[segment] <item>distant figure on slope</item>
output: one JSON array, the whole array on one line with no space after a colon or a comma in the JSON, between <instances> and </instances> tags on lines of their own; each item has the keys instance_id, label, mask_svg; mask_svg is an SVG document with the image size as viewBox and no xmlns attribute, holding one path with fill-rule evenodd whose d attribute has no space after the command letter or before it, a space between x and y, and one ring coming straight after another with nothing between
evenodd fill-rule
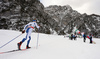
<instances>
[{"instance_id":1,"label":"distant figure on slope","mask_svg":"<svg viewBox=\"0 0 100 59\"><path fill-rule=\"evenodd\" d=\"M90 43L92 43L92 34L89 35Z\"/></svg>"},{"instance_id":2,"label":"distant figure on slope","mask_svg":"<svg viewBox=\"0 0 100 59\"><path fill-rule=\"evenodd\" d=\"M83 38L84 43L85 41L86 43L86 37L87 37L85 33L83 35L84 40Z\"/></svg>"},{"instance_id":3,"label":"distant figure on slope","mask_svg":"<svg viewBox=\"0 0 100 59\"><path fill-rule=\"evenodd\" d=\"M34 19L33 22L31 22L26 25L25 26L23 31L21 32L24 33L25 33L26 30L26 37L21 40L23 41L21 41L18 43L17 43L19 51L21 49L21 45L26 39L27 41L27 37L29 40L27 42L26 49L30 48L29 45L31 38L31 33L35 26L39 29L39 27L36 22L36 19Z\"/></svg>"},{"instance_id":4,"label":"distant figure on slope","mask_svg":"<svg viewBox=\"0 0 100 59\"><path fill-rule=\"evenodd\" d=\"M71 40L73 40L73 34L71 34Z\"/></svg>"},{"instance_id":5,"label":"distant figure on slope","mask_svg":"<svg viewBox=\"0 0 100 59\"><path fill-rule=\"evenodd\" d=\"M73 37L75 41L77 37L76 32L73 36Z\"/></svg>"}]
</instances>

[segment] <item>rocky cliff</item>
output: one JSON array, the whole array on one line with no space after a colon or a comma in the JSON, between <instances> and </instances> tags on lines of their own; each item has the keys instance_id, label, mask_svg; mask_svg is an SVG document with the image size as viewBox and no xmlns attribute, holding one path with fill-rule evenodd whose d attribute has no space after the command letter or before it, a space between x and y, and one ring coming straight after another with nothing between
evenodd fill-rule
<instances>
[{"instance_id":1,"label":"rocky cliff","mask_svg":"<svg viewBox=\"0 0 100 59\"><path fill-rule=\"evenodd\" d=\"M23 29L24 25L28 23L34 19L35 17L37 20L38 24L42 25L41 26L40 32L50 34L53 32L50 32L54 30L51 30L57 28L57 24L56 21L51 18L48 14L44 12L44 7L40 1L38 0L4 0L0 2L0 29L6 29L17 30L21 31Z\"/></svg>"},{"instance_id":2,"label":"rocky cliff","mask_svg":"<svg viewBox=\"0 0 100 59\"><path fill-rule=\"evenodd\" d=\"M76 27L79 31L88 33L92 33L94 36L95 37L99 37L100 29L100 15L94 15L96 14L89 15L85 14L81 14L71 8L72 7L68 5L64 6L60 6L54 5L55 6L44 7L42 3L38 0L0 0L0 29L4 29L17 30L22 31L23 28L25 24L29 23L31 21L35 18L37 19L37 23L41 25L40 30L41 33L52 34L64 35L64 34L68 33L72 33L74 28Z\"/></svg>"},{"instance_id":3,"label":"rocky cliff","mask_svg":"<svg viewBox=\"0 0 100 59\"><path fill-rule=\"evenodd\" d=\"M45 12L49 14L49 16L53 18L59 25L62 29L61 28L61 33L59 34L69 33L73 32L74 27L75 27L81 32L85 32L86 34L90 34L90 33L94 35L95 37L99 37L100 29L100 15L94 15L96 14L89 15L85 14L87 13L81 14L78 12L72 9L71 6L67 5L66 6L62 6L52 5L54 6L50 6L45 8Z\"/></svg>"}]
</instances>

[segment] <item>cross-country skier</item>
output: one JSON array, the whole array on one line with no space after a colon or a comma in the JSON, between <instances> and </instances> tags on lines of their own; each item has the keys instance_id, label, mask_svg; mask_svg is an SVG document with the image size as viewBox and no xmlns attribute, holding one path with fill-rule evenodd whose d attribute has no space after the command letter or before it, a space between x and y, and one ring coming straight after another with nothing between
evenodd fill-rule
<instances>
[{"instance_id":1,"label":"cross-country skier","mask_svg":"<svg viewBox=\"0 0 100 59\"><path fill-rule=\"evenodd\" d=\"M23 41L21 41L18 43L17 43L19 51L21 49L21 45L25 40L29 39L27 42L26 49L30 48L29 45L31 38L31 33L35 26L39 29L39 27L36 22L36 19L34 19L33 22L31 22L26 25L25 26L23 31L21 32L24 33L25 33L26 30L26 37L21 40Z\"/></svg>"}]
</instances>

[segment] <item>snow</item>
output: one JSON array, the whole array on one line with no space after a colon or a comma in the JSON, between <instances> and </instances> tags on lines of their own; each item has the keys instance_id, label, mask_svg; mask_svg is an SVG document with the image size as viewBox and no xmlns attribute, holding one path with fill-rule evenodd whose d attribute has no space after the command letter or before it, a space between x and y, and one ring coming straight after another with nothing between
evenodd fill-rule
<instances>
[{"instance_id":1,"label":"snow","mask_svg":"<svg viewBox=\"0 0 100 59\"><path fill-rule=\"evenodd\" d=\"M88 25L85 24L86 28L90 31L92 30L90 29L89 29Z\"/></svg>"},{"instance_id":2,"label":"snow","mask_svg":"<svg viewBox=\"0 0 100 59\"><path fill-rule=\"evenodd\" d=\"M33 48L23 51L12 52L10 53L0 54L0 59L100 59L100 42L99 38L93 38L93 40L97 43L95 44L89 44L89 40L87 39L85 43L83 42L83 38L77 38L77 40L69 40L69 38L67 37L64 38L64 36L52 35L45 34L41 33L39 33L39 43L38 49L36 49L37 39L37 37L38 33L33 32L31 35L32 37L32 41L31 39L30 46ZM21 34L22 33L18 31L6 30L0 30L0 46L1 46L11 40L17 36ZM22 34L22 35L7 45L1 48L0 47L0 52L13 50L16 49L17 49L17 43L22 40L25 36L27 34ZM27 41L25 41L22 45L21 47L23 48L27 47L26 46Z\"/></svg>"},{"instance_id":3,"label":"snow","mask_svg":"<svg viewBox=\"0 0 100 59\"><path fill-rule=\"evenodd\" d=\"M93 28L96 29L95 25L92 25Z\"/></svg>"},{"instance_id":4,"label":"snow","mask_svg":"<svg viewBox=\"0 0 100 59\"><path fill-rule=\"evenodd\" d=\"M72 31L73 33L77 30L76 25Z\"/></svg>"},{"instance_id":5,"label":"snow","mask_svg":"<svg viewBox=\"0 0 100 59\"><path fill-rule=\"evenodd\" d=\"M100 21L100 17L97 17L97 20Z\"/></svg>"}]
</instances>

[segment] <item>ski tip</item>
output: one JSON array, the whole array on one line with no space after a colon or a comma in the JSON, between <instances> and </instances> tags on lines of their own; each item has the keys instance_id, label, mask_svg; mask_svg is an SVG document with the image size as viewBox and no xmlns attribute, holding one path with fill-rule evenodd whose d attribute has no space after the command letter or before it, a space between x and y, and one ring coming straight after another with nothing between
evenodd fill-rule
<instances>
[{"instance_id":1,"label":"ski tip","mask_svg":"<svg viewBox=\"0 0 100 59\"><path fill-rule=\"evenodd\" d=\"M5 52L0 52L0 54L3 54Z\"/></svg>"}]
</instances>

